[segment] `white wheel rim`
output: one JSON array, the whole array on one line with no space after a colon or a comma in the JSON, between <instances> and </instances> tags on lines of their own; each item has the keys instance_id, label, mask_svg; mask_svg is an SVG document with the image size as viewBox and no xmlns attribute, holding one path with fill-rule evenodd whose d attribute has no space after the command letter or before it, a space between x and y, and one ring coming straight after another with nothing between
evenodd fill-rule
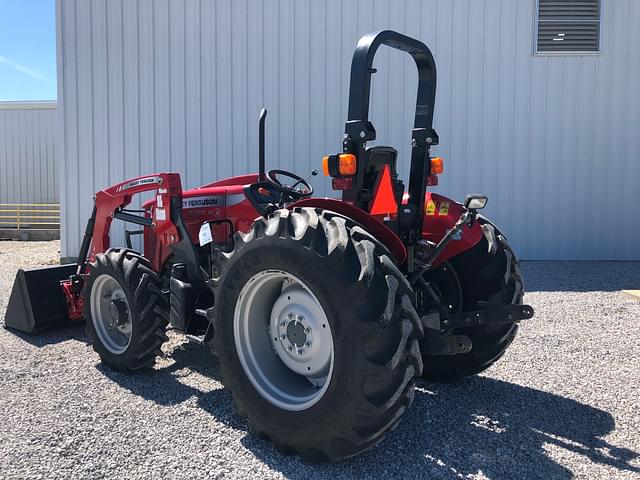
<instances>
[{"instance_id":1,"label":"white wheel rim","mask_svg":"<svg viewBox=\"0 0 640 480\"><path fill-rule=\"evenodd\" d=\"M234 312L234 341L240 362L248 379L261 396L272 404L285 410L296 411L308 409L319 401L328 389L333 371L334 355L333 337L327 317L318 299L304 282L294 275L278 270L267 270L254 275L243 287L237 300Z\"/></svg>"},{"instance_id":2,"label":"white wheel rim","mask_svg":"<svg viewBox=\"0 0 640 480\"><path fill-rule=\"evenodd\" d=\"M131 313L125 293L119 283L111 275L101 274L93 283L90 296L90 302L91 320L95 331L101 343L110 353L118 355L126 351L131 341L132 327Z\"/></svg>"}]
</instances>

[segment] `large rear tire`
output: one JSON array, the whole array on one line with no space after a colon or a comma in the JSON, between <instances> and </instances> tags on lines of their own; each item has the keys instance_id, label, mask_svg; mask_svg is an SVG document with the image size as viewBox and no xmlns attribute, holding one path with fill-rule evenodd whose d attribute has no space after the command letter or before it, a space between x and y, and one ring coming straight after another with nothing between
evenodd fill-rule
<instances>
[{"instance_id":1,"label":"large rear tire","mask_svg":"<svg viewBox=\"0 0 640 480\"><path fill-rule=\"evenodd\" d=\"M276 448L285 453L296 453L308 461L336 461L353 456L376 445L396 425L413 400L415 377L421 375L422 365L418 341L423 329L411 301L411 288L382 245L351 220L334 213L312 208L277 211L267 219L258 219L248 234L237 234L233 252L222 255L219 278L215 279L215 334L212 347L220 361L222 380L232 394L237 413L248 418L251 430L260 438L271 440Z\"/></svg>"},{"instance_id":2,"label":"large rear tire","mask_svg":"<svg viewBox=\"0 0 640 480\"><path fill-rule=\"evenodd\" d=\"M449 260L448 265L452 268L460 283L462 303L460 310L467 311L479 309L478 301L508 304L523 304L524 286L518 260L503 234L485 218L480 217L479 222L486 228L495 228L496 243L492 251L484 235L478 244L466 252ZM423 354L424 369L422 377L428 381L439 382L454 382L486 370L502 357L517 335L518 323L509 323L457 329L452 333L456 335L466 335L471 339L472 349L469 353L452 356L435 356Z\"/></svg>"},{"instance_id":3,"label":"large rear tire","mask_svg":"<svg viewBox=\"0 0 640 480\"><path fill-rule=\"evenodd\" d=\"M94 350L98 353L103 363L116 371L131 372L153 366L157 356L161 355L161 346L168 338L165 331L168 323L168 312L165 298L161 291L161 277L153 270L149 261L135 251L124 249L109 249L106 253L96 255L95 261L89 264L89 273L84 289L83 296L85 301L84 312L87 333L91 338Z\"/></svg>"}]
</instances>

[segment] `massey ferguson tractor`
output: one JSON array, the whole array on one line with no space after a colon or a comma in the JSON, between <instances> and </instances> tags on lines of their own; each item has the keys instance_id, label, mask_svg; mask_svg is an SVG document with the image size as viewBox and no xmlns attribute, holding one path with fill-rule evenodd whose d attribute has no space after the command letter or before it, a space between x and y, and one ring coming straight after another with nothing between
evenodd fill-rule
<instances>
[{"instance_id":1,"label":"massey ferguson tractor","mask_svg":"<svg viewBox=\"0 0 640 480\"><path fill-rule=\"evenodd\" d=\"M158 173L127 180L97 193L76 264L19 271L6 314L5 326L29 332L84 319L94 348L105 365L118 371L135 372L152 366L167 338L168 325L198 343L209 345L219 361L222 380L232 395L237 413L247 418L252 431L285 453L297 453L307 461L335 461L351 457L376 445L396 425L413 401L415 379L450 382L482 372L500 358L516 336L519 321L533 317L533 308L522 303L524 288L518 261L501 230L477 212L487 204L485 195L469 195L462 204L427 190L444 170L441 157L430 157L430 147L439 143L432 125L437 73L431 52L423 43L390 30L362 36L353 55L348 112L341 152L322 158L322 168L342 200L315 197L309 179L284 170L265 170L265 109L259 117L259 173L227 178L183 192L179 173ZM367 146L377 135L368 117L373 59L380 44L403 51L414 59L419 77L408 186L397 176L397 150L388 146ZM139 226L127 233L127 248L110 247L110 225L116 219ZM138 210L126 209L135 194L153 191L155 196ZM130 236L143 234L143 253L132 250Z\"/></svg>"}]
</instances>

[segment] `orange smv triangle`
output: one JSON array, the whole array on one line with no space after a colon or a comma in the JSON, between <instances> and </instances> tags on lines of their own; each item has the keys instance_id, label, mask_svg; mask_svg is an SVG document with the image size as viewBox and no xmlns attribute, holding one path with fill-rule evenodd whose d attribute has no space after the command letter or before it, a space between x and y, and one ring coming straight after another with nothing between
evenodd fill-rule
<instances>
[{"instance_id":1,"label":"orange smv triangle","mask_svg":"<svg viewBox=\"0 0 640 480\"><path fill-rule=\"evenodd\" d=\"M381 175L379 179L369 213L372 215L389 214L397 214L397 203L395 198L389 165L385 164Z\"/></svg>"}]
</instances>

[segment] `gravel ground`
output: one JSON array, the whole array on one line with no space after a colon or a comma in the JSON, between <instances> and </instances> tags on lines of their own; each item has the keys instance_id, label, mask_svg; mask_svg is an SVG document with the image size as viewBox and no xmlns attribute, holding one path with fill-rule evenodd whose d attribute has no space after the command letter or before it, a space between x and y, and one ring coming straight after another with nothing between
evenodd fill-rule
<instances>
[{"instance_id":1,"label":"gravel ground","mask_svg":"<svg viewBox=\"0 0 640 480\"><path fill-rule=\"evenodd\" d=\"M568 262L529 262L524 264L528 290L526 300L536 308L536 318L522 325L521 334L500 363L481 376L450 386L420 383L413 407L396 430L376 448L350 461L333 465L306 465L296 458L279 455L270 445L247 434L245 422L233 415L229 395L218 381L218 367L209 353L174 334L156 371L131 377L111 372L100 364L81 327L32 338L0 329L0 477L5 478L305 478L539 478L640 478L640 352L640 303L624 298L617 290L640 286L640 263ZM4 314L15 272L20 266L56 263L59 242L0 242L0 319Z\"/></svg>"}]
</instances>

